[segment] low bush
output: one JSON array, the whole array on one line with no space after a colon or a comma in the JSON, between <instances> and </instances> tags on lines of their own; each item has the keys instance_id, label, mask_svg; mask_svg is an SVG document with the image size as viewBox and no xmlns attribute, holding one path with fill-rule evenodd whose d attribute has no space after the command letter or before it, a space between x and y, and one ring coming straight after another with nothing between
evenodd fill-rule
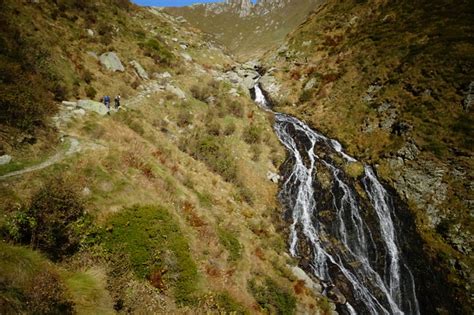
<instances>
[{"instance_id":1,"label":"low bush","mask_svg":"<svg viewBox=\"0 0 474 315\"><path fill-rule=\"evenodd\" d=\"M190 249L187 241L182 233L176 220L165 208L154 206L134 206L122 210L109 220L109 232L103 230L103 237L105 248L113 253L121 253L128 257L133 270L138 277L157 282L157 271L167 270L166 274L161 271L159 282L163 282L164 286L172 288L176 301L180 304L190 304L194 302L193 294L196 290L198 279L198 273L196 265L190 254Z\"/></svg>"},{"instance_id":2,"label":"low bush","mask_svg":"<svg viewBox=\"0 0 474 315\"><path fill-rule=\"evenodd\" d=\"M150 39L141 45L144 50L145 55L151 57L157 62L166 65L172 65L176 58L172 52L164 45L156 39Z\"/></svg>"},{"instance_id":3,"label":"low bush","mask_svg":"<svg viewBox=\"0 0 474 315\"><path fill-rule=\"evenodd\" d=\"M229 253L229 260L234 261L236 261L240 259L242 254L241 251L242 251L242 247L239 241L235 235L231 232L227 230L220 228L219 227L218 232L219 239L222 245L226 248Z\"/></svg>"},{"instance_id":4,"label":"low bush","mask_svg":"<svg viewBox=\"0 0 474 315\"><path fill-rule=\"evenodd\" d=\"M291 293L277 285L272 279L267 277L262 284L258 284L254 279L249 282L249 287L250 291L255 298L258 304L267 312L272 314L285 315L295 314L296 304L296 299Z\"/></svg>"},{"instance_id":5,"label":"low bush","mask_svg":"<svg viewBox=\"0 0 474 315\"><path fill-rule=\"evenodd\" d=\"M16 213L9 224L9 234L12 239L23 244L29 244L35 249L40 250L48 255L52 260L58 260L64 257L72 254L79 249L80 242L82 234L81 231L85 218L83 201L77 191L64 179L58 178L51 181L34 194L29 204L21 210Z\"/></svg>"},{"instance_id":6,"label":"low bush","mask_svg":"<svg viewBox=\"0 0 474 315\"><path fill-rule=\"evenodd\" d=\"M245 142L249 144L253 144L260 143L262 139L262 129L253 124L245 128L242 135Z\"/></svg>"}]
</instances>

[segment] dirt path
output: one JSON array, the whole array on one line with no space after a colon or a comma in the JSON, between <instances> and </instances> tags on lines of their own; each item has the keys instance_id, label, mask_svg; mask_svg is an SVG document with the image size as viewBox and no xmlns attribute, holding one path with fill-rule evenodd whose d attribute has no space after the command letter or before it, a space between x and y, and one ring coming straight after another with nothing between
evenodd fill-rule
<instances>
[{"instance_id":1,"label":"dirt path","mask_svg":"<svg viewBox=\"0 0 474 315\"><path fill-rule=\"evenodd\" d=\"M21 170L14 171L1 176L0 175L0 180L12 177L21 175L27 173L43 169L57 163L61 161L67 157L81 151L81 145L78 139L72 138L68 138L69 142L69 148L64 151L58 152L54 155L50 157L46 160L38 164L27 167Z\"/></svg>"}]
</instances>

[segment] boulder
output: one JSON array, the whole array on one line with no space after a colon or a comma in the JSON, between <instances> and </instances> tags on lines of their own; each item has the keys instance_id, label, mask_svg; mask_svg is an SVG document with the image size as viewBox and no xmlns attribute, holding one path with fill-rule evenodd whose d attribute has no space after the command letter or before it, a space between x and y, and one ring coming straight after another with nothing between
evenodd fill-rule
<instances>
[{"instance_id":1,"label":"boulder","mask_svg":"<svg viewBox=\"0 0 474 315\"><path fill-rule=\"evenodd\" d=\"M252 77L248 76L250 77L245 77L242 82L243 87L248 90L253 89L256 83L255 81Z\"/></svg>"},{"instance_id":2,"label":"boulder","mask_svg":"<svg viewBox=\"0 0 474 315\"><path fill-rule=\"evenodd\" d=\"M13 158L9 155L4 155L0 156L0 165L4 165L10 163L12 159Z\"/></svg>"},{"instance_id":3,"label":"boulder","mask_svg":"<svg viewBox=\"0 0 474 315\"><path fill-rule=\"evenodd\" d=\"M280 100L281 98L280 92L281 88L280 84L277 81L275 77L270 74L266 74L260 78L259 82L263 90L268 93L268 94L272 99L276 100Z\"/></svg>"},{"instance_id":4,"label":"boulder","mask_svg":"<svg viewBox=\"0 0 474 315\"><path fill-rule=\"evenodd\" d=\"M95 112L102 116L107 115L108 111L104 104L95 101L89 100L80 100L77 102L77 106L85 110L86 111L90 111Z\"/></svg>"},{"instance_id":5,"label":"boulder","mask_svg":"<svg viewBox=\"0 0 474 315\"><path fill-rule=\"evenodd\" d=\"M124 72L126 70L125 69L116 53L114 52L106 52L101 55L99 59L101 64L108 70L115 72L116 71Z\"/></svg>"},{"instance_id":6,"label":"boulder","mask_svg":"<svg viewBox=\"0 0 474 315\"><path fill-rule=\"evenodd\" d=\"M134 60L130 62L130 63L133 67L139 76L144 80L148 80L149 78L148 74L144 69L137 61Z\"/></svg>"},{"instance_id":7,"label":"boulder","mask_svg":"<svg viewBox=\"0 0 474 315\"><path fill-rule=\"evenodd\" d=\"M180 99L186 99L186 95L185 94L181 89L170 84L167 84L165 88L166 90L167 91L174 94Z\"/></svg>"}]
</instances>

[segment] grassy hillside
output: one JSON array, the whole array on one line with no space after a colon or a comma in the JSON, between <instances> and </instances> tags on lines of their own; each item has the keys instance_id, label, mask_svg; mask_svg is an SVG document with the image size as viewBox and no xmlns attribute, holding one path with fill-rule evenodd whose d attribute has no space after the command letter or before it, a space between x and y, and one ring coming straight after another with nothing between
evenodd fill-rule
<instances>
[{"instance_id":1,"label":"grassy hillside","mask_svg":"<svg viewBox=\"0 0 474 315\"><path fill-rule=\"evenodd\" d=\"M309 12L317 6L317 1L311 0L299 0L294 1L282 8L277 8L264 15L252 14L241 19L238 13L232 11L224 10L222 13L216 14L210 11L204 6L197 5L189 7L166 8L165 11L175 16L183 16L189 24L198 29L206 33L213 35L216 41L223 45L231 52L241 59L256 58L268 50L277 46L282 42L286 35L303 22Z\"/></svg>"},{"instance_id":2,"label":"grassy hillside","mask_svg":"<svg viewBox=\"0 0 474 315\"><path fill-rule=\"evenodd\" d=\"M426 251L450 273L449 280L457 289L459 303L467 306L470 288L467 275L473 267L471 233L473 228L471 194L469 184L472 180L473 118L472 109L467 106L467 94L474 78L472 65L474 52L472 18L472 3L468 1L329 1L311 15L309 19L288 36L287 43L277 50L266 53L267 68L275 67L272 73L281 83L284 96L278 99L278 109L299 117L330 136L339 139L351 154L376 165L380 174L391 183L410 205L416 217L418 228L427 243Z\"/></svg>"},{"instance_id":3,"label":"grassy hillside","mask_svg":"<svg viewBox=\"0 0 474 315\"><path fill-rule=\"evenodd\" d=\"M34 3L2 2L1 17L12 32L2 31L1 67L14 68L0 83L1 88L14 94L2 94L2 149L13 157L13 162L0 166L0 232L1 238L0 313L71 313L88 314L133 313L175 314L184 313L263 313L283 307L286 313L315 309L330 310L331 306L326 299L305 288L289 269L296 263L285 254L285 243L278 231L280 214L276 197L278 186L267 179L267 171L277 172L285 154L271 129L271 118L257 110L245 91L233 89L229 82L214 79L234 62L218 49L207 44L201 35L182 27L171 17L121 2L105 1L57 1ZM104 116L63 105L59 101L91 98L99 101L102 95L121 93L123 109ZM125 67L125 72L112 72L103 68L95 56L108 51L115 51ZM50 166L7 178L1 176L40 164L52 160ZM149 74L150 80L141 79L129 63L137 60ZM36 95L29 104L21 101L22 95ZM31 79L28 85L18 78Z\"/></svg>"}]
</instances>

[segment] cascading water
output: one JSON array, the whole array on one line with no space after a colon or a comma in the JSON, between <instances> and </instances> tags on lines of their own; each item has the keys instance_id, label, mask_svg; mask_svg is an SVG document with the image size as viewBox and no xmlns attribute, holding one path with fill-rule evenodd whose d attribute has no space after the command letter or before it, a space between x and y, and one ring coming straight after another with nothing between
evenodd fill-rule
<instances>
[{"instance_id":1,"label":"cascading water","mask_svg":"<svg viewBox=\"0 0 474 315\"><path fill-rule=\"evenodd\" d=\"M289 228L290 255L302 257L309 256L307 270L311 270L328 288L335 286L340 288L348 300L342 308L343 312L354 314L420 314L415 291L414 279L407 265L404 263L397 239L394 221L395 217L395 210L390 196L378 179L370 166L364 166L361 175L355 178L346 175L343 164L358 162L344 152L340 143L313 130L301 121L288 115L273 112L275 116L275 132L289 153L289 158L286 163L284 181L281 187L280 198L291 214L291 224ZM271 111L263 92L257 83L255 87L255 101L267 111ZM330 177L323 185L317 176Z\"/></svg>"}]
</instances>

